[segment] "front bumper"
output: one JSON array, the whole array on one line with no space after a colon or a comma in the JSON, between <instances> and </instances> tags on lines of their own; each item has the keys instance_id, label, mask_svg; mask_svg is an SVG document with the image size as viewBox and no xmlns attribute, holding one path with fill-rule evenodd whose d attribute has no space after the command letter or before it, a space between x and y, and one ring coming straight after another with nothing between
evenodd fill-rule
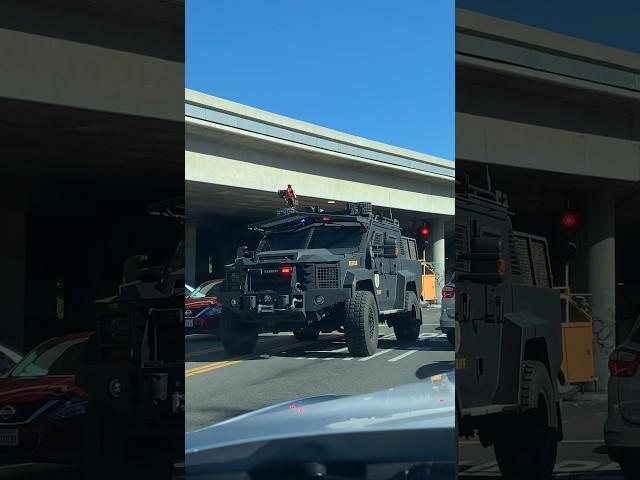
<instances>
[{"instance_id":1,"label":"front bumper","mask_svg":"<svg viewBox=\"0 0 640 480\"><path fill-rule=\"evenodd\" d=\"M633 451L640 456L640 425L630 423L624 420L619 411L613 410L609 414L604 427L604 436L609 456L612 461L619 461L621 454L627 455Z\"/></svg>"},{"instance_id":2,"label":"front bumper","mask_svg":"<svg viewBox=\"0 0 640 480\"><path fill-rule=\"evenodd\" d=\"M334 289L311 289L293 293L285 293L268 290L244 293L240 292L223 292L218 294L218 301L222 303L224 308L249 321L260 321L268 319L272 321L290 321L307 322L321 319L325 312L346 301L351 296L351 290L347 288L338 288Z\"/></svg>"}]
</instances>

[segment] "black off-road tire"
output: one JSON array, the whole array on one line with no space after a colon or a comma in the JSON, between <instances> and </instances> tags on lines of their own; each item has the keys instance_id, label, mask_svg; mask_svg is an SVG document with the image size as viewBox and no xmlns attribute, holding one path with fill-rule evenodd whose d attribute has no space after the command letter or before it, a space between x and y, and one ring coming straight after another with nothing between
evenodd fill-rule
<instances>
[{"instance_id":1,"label":"black off-road tire","mask_svg":"<svg viewBox=\"0 0 640 480\"><path fill-rule=\"evenodd\" d=\"M299 341L314 341L318 339L320 332L318 329L308 328L304 328L294 332L294 337Z\"/></svg>"},{"instance_id":2,"label":"black off-road tire","mask_svg":"<svg viewBox=\"0 0 640 480\"><path fill-rule=\"evenodd\" d=\"M408 343L417 341L420 333L421 318L421 310L419 302L416 295L413 291L408 291L405 293L404 306L404 311L394 323L394 331L396 339L400 342L404 343Z\"/></svg>"},{"instance_id":3,"label":"black off-road tire","mask_svg":"<svg viewBox=\"0 0 640 480\"><path fill-rule=\"evenodd\" d=\"M447 339L451 346L455 346L455 331L447 331L446 334Z\"/></svg>"},{"instance_id":4,"label":"black off-road tire","mask_svg":"<svg viewBox=\"0 0 640 480\"><path fill-rule=\"evenodd\" d=\"M366 357L374 354L377 349L378 344L379 318L378 311L375 299L372 293L368 291L357 291L354 296L350 298L345 302L344 311L344 325L346 341L349 352L353 355Z\"/></svg>"},{"instance_id":5,"label":"black off-road tire","mask_svg":"<svg viewBox=\"0 0 640 480\"><path fill-rule=\"evenodd\" d=\"M640 479L640 458L630 455L628 456L623 456L620 461L621 472L625 479L626 480L636 480Z\"/></svg>"},{"instance_id":6,"label":"black off-road tire","mask_svg":"<svg viewBox=\"0 0 640 480\"><path fill-rule=\"evenodd\" d=\"M238 321L238 317L228 310L223 309L220 319L220 335L224 349L227 353L237 355L254 353L258 338L258 329L251 325L245 325Z\"/></svg>"},{"instance_id":7,"label":"black off-road tire","mask_svg":"<svg viewBox=\"0 0 640 480\"><path fill-rule=\"evenodd\" d=\"M556 459L558 440L558 435L556 430L548 426L548 416L556 417L553 387L548 372L542 363L538 361L524 361L521 372L522 377L521 404L525 410L512 420L506 423L494 438L494 453L504 479L542 480L551 479Z\"/></svg>"}]
</instances>

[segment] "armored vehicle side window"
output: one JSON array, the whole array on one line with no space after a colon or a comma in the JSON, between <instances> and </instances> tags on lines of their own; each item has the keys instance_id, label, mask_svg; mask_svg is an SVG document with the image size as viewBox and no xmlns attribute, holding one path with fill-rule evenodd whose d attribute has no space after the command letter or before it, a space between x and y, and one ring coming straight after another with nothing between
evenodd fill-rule
<instances>
[{"instance_id":1,"label":"armored vehicle side window","mask_svg":"<svg viewBox=\"0 0 640 480\"><path fill-rule=\"evenodd\" d=\"M460 256L469 252L469 230L468 226L460 224L455 224L455 240L456 262L455 267L457 271L466 272L470 272L470 262L467 260L462 260Z\"/></svg>"},{"instance_id":2,"label":"armored vehicle side window","mask_svg":"<svg viewBox=\"0 0 640 480\"><path fill-rule=\"evenodd\" d=\"M376 232L373 237L372 240L372 246L377 247L382 247L383 245L383 236L382 232Z\"/></svg>"},{"instance_id":3,"label":"armored vehicle side window","mask_svg":"<svg viewBox=\"0 0 640 480\"><path fill-rule=\"evenodd\" d=\"M526 285L537 286L549 288L553 287L553 282L547 245L545 240L541 237L537 237L533 235L518 232L514 232L514 239L519 263L519 267L522 283Z\"/></svg>"},{"instance_id":4,"label":"armored vehicle side window","mask_svg":"<svg viewBox=\"0 0 640 480\"><path fill-rule=\"evenodd\" d=\"M359 248L364 230L362 227L332 226L325 226L323 227L315 228L308 247L310 249L318 248L333 249L355 249Z\"/></svg>"},{"instance_id":5,"label":"armored vehicle side window","mask_svg":"<svg viewBox=\"0 0 640 480\"><path fill-rule=\"evenodd\" d=\"M402 237L401 246L401 252L403 255L410 256L409 251L409 243L407 238L406 237Z\"/></svg>"},{"instance_id":6,"label":"armored vehicle side window","mask_svg":"<svg viewBox=\"0 0 640 480\"><path fill-rule=\"evenodd\" d=\"M414 260L418 260L419 258L418 254L417 245L415 239L408 239L409 245L409 250L410 258Z\"/></svg>"}]
</instances>

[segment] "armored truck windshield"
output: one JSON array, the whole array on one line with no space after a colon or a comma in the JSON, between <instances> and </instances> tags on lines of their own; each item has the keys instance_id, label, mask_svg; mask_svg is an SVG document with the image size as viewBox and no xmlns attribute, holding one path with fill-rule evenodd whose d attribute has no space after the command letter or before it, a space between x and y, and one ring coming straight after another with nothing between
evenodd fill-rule
<instances>
[{"instance_id":1,"label":"armored truck windshield","mask_svg":"<svg viewBox=\"0 0 640 480\"><path fill-rule=\"evenodd\" d=\"M359 249L365 229L361 226L350 226L338 224L324 225L303 228L295 230L279 231L267 231L263 239L257 248L257 252L284 250L323 249L327 249L331 251L350 251Z\"/></svg>"}]
</instances>

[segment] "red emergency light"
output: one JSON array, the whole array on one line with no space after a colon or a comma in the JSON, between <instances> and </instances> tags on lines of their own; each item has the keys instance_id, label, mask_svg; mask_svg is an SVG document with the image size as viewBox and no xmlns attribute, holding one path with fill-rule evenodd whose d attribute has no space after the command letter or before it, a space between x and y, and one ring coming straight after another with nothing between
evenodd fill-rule
<instances>
[{"instance_id":1,"label":"red emergency light","mask_svg":"<svg viewBox=\"0 0 640 480\"><path fill-rule=\"evenodd\" d=\"M430 232L429 228L425 227L423 227L420 231L421 235L426 237L427 236L428 236Z\"/></svg>"},{"instance_id":2,"label":"red emergency light","mask_svg":"<svg viewBox=\"0 0 640 480\"><path fill-rule=\"evenodd\" d=\"M293 270L294 269L290 266L281 266L279 269L279 273L283 275L291 275Z\"/></svg>"},{"instance_id":3,"label":"red emergency light","mask_svg":"<svg viewBox=\"0 0 640 480\"><path fill-rule=\"evenodd\" d=\"M568 228L574 228L577 224L577 217L575 213L571 212L564 212L561 216L561 223L563 227Z\"/></svg>"}]
</instances>

